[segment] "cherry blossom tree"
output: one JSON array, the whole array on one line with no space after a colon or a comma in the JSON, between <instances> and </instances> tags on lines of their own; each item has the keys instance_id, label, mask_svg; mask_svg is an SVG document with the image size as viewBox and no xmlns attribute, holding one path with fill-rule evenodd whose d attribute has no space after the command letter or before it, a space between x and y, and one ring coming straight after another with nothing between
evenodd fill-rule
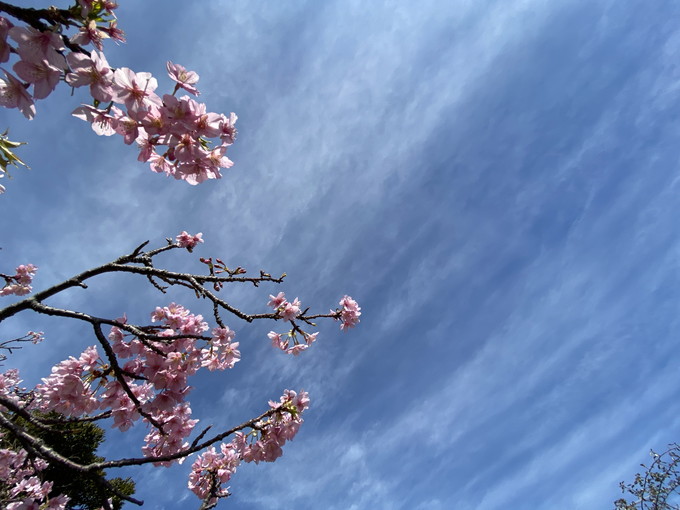
<instances>
[{"instance_id":1,"label":"cherry blossom tree","mask_svg":"<svg viewBox=\"0 0 680 510\"><path fill-rule=\"evenodd\" d=\"M219 293L227 285L282 285L286 274L276 277L262 270L252 276L242 267L230 268L219 258L199 258L206 270L195 274L158 266L158 255L181 251L191 253L204 238L183 232L152 249L146 242L111 262L85 271L51 287L34 293L32 287L39 267L27 262L0 275L0 297L20 299L0 310L0 323L22 314L40 314L86 323L92 331L94 344L60 362L33 389L24 387L16 368L0 371L0 435L15 447L0 448L0 504L7 509L64 509L69 497L56 493L46 473L51 465L89 476L109 495L138 505L143 503L117 489L104 477L104 470L141 465L167 466L191 458L192 466L187 487L201 499L200 509L211 508L230 493L225 485L242 462L271 462L282 456L282 447L296 435L310 401L307 392L286 389L278 399L270 401L258 416L217 433L199 425L188 400L191 378L201 371L233 370L241 356L234 332L227 321L272 321L278 325L268 335L273 347L297 357L317 340L316 320L337 320L344 331L357 325L362 310L354 299L346 295L327 313L312 312L297 298L290 300L284 292L272 292L255 311L239 310ZM0 90L0 106L19 109L29 120L37 115L40 103L60 85L82 90L89 98L73 110L74 117L89 122L97 135L122 137L123 144L137 146L139 161L148 163L151 170L194 185L221 177L221 171L233 165L225 153L235 139L237 115L212 113L198 100L198 74L168 61L166 70L175 87L159 96L157 79L148 73L110 65L104 53L105 40L125 41L115 16L116 2L109 0L78 0L68 8L31 9L0 2ZM111 273L124 273L141 278L163 295L172 287L187 290L189 295L210 305L209 319L173 301L149 308L149 322L133 323L126 317L108 318L49 304L54 297L72 288L87 289L89 280ZM68 423L106 423L122 431L145 426L147 433L139 456L82 462L61 454L40 438L36 430L49 431ZM13 349L43 341L44 333L31 331L19 338L0 339L1 360L7 362ZM20 144L10 141L6 133L0 138L0 176L7 173L9 165L24 164L14 153ZM102 508L111 508L111 502L105 501Z\"/></svg>"}]
</instances>

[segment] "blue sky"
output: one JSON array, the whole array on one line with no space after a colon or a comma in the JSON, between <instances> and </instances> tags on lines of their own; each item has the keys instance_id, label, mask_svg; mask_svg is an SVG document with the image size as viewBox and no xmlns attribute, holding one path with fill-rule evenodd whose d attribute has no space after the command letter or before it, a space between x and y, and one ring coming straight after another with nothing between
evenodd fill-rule
<instances>
[{"instance_id":1,"label":"blue sky","mask_svg":"<svg viewBox=\"0 0 680 510\"><path fill-rule=\"evenodd\" d=\"M8 271L24 261L39 265L38 289L114 258L147 239L158 245L182 230L204 233L207 242L194 253L164 258L166 267L199 270L198 256L219 256L229 264L290 275L281 289L323 312L347 292L364 308L360 326L346 335L333 324L322 325L319 344L296 359L270 349L266 335L271 325L228 322L241 342L243 360L229 373L198 377L191 404L201 423L227 427L255 415L285 388L305 388L313 400L301 433L274 465L243 466L231 481L233 496L221 506L236 509L610 509L621 480L632 478L649 450L680 439L677 365L680 289L679 185L680 42L678 2L538 0L383 2L180 2L169 0L139 3L120 1L119 24L128 34L128 44L106 49L110 64L153 73L169 89L163 66L168 59L199 72L201 97L211 111L238 113L239 138L228 154L236 164L222 179L193 187L152 174L120 140L94 136L88 125L68 116L85 96L64 89L37 105L38 117L29 123L14 111L0 111L0 127L10 126L12 138L30 142L21 153L33 169L15 172L2 202L0 266ZM190 295L179 292L166 299L132 278L108 279L53 301L88 312L144 319L154 307L172 298L202 312ZM56 362L95 342L86 327L24 315L0 328L2 338L31 329L44 329L47 341L10 359L33 384ZM195 508L198 500L185 489L187 466L133 472L147 508ZM236 289L227 294L240 308L261 312L272 289ZM105 454L136 454L140 439L110 433Z\"/></svg>"}]
</instances>

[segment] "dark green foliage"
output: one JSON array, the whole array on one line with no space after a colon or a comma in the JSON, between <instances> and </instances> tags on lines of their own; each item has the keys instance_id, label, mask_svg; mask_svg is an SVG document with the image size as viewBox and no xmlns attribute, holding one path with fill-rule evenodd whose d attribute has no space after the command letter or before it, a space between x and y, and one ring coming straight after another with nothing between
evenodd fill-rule
<instances>
[{"instance_id":1,"label":"dark green foliage","mask_svg":"<svg viewBox=\"0 0 680 510\"><path fill-rule=\"evenodd\" d=\"M51 430L47 431L26 422L22 419L15 417L15 422L22 425L29 434L43 440L45 444L61 455L81 465L86 465L104 460L94 452L104 440L104 430L94 423L64 422L50 425ZM113 497L113 509L119 510L125 502L114 496L99 481L103 471L91 474L80 473L53 463L42 473L43 479L54 482L52 495L65 494L71 498L67 506L70 510L93 510L101 508L107 498ZM131 479L114 478L107 481L121 493L128 496L134 494L135 484ZM19 444L8 439L9 433L0 440L0 447L17 449ZM64 420L62 415L51 413L42 417L48 420Z\"/></svg>"},{"instance_id":2,"label":"dark green foliage","mask_svg":"<svg viewBox=\"0 0 680 510\"><path fill-rule=\"evenodd\" d=\"M658 454L652 451L651 455L653 460L649 467L642 465L647 471L635 475L634 481L630 484L620 483L623 492L627 494L631 501L621 498L615 502L615 510L680 510L680 445L673 443L664 453Z\"/></svg>"}]
</instances>

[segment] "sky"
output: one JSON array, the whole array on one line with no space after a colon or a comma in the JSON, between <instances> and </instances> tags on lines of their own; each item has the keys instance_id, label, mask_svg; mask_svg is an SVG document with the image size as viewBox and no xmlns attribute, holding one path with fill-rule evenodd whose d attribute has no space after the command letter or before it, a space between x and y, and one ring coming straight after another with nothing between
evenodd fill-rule
<instances>
[{"instance_id":1,"label":"sky","mask_svg":"<svg viewBox=\"0 0 680 510\"><path fill-rule=\"evenodd\" d=\"M289 275L281 287L225 289L225 296L244 311L264 312L269 294L282 290L323 313L347 293L362 305L361 324L346 334L334 322L320 323L318 344L295 359L272 349L266 336L272 325L227 320L241 343L242 359L232 371L195 377L191 403L200 424L226 428L259 414L286 388L309 390L313 402L299 434L274 464L242 466L230 482L232 496L218 507L239 510L282 509L536 510L613 508L621 480L631 480L650 453L680 439L678 350L680 286L680 143L680 4L674 1L536 0L371 1L199 2L120 0L119 26L127 32L128 44L105 48L110 65L151 72L169 89L164 63L169 59L199 73L201 97L211 111L238 114L239 137L227 155L236 163L221 179L193 186L152 173L120 139L97 137L87 125L69 114L86 96L64 87L37 105L37 118L28 122L16 111L0 110L0 130L9 127L12 139L29 142L19 153L32 169L14 171L0 200L0 272L30 261L40 267L34 286L38 290L126 253L146 239L157 247L181 231L202 232L206 241L192 254L174 252L161 260L165 268L200 271L197 257L218 256L231 265ZM163 296L141 280L112 276L54 299L51 303L113 318L126 314L142 323L156 306L175 300L207 316L208 310L188 292ZM19 368L27 385L37 383L55 363L96 342L85 326L23 313L0 326L0 338L42 328L47 340L14 353L5 366ZM151 509L197 508L200 502L185 488L189 463L171 468L124 471L137 480L137 495ZM110 429L103 455L138 455L144 430L122 435Z\"/></svg>"}]
</instances>

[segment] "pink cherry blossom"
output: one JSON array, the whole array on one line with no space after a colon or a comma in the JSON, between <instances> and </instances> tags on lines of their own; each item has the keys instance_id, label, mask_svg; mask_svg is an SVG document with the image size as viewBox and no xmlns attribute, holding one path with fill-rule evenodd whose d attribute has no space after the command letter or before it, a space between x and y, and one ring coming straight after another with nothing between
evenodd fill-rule
<instances>
[{"instance_id":1,"label":"pink cherry blossom","mask_svg":"<svg viewBox=\"0 0 680 510\"><path fill-rule=\"evenodd\" d=\"M305 341L308 346L315 342L319 333L315 332L316 333L310 334L305 333L304 336Z\"/></svg>"},{"instance_id":2,"label":"pink cherry blossom","mask_svg":"<svg viewBox=\"0 0 680 510\"><path fill-rule=\"evenodd\" d=\"M10 108L18 108L24 116L31 120L34 117L36 112L33 100L26 90L26 86L17 79L7 71L3 70L6 78L0 80L0 105Z\"/></svg>"},{"instance_id":3,"label":"pink cherry blossom","mask_svg":"<svg viewBox=\"0 0 680 510\"><path fill-rule=\"evenodd\" d=\"M206 367L211 371L230 369L234 367L235 363L240 360L240 351L238 350L239 342L226 342L220 343L214 343L208 348L201 350L202 357L201 366Z\"/></svg>"},{"instance_id":4,"label":"pink cherry blossom","mask_svg":"<svg viewBox=\"0 0 680 510\"><path fill-rule=\"evenodd\" d=\"M154 418L163 424L165 434L162 434L155 428L149 432L145 438L145 446L141 449L146 457L158 456L175 453L188 446L188 443L184 440L191 432L198 421L194 419L190 419L191 413L191 408L185 403L173 407L171 411L158 413ZM168 466L173 463L169 461L152 463L157 466Z\"/></svg>"},{"instance_id":5,"label":"pink cherry blossom","mask_svg":"<svg viewBox=\"0 0 680 510\"><path fill-rule=\"evenodd\" d=\"M220 136L224 144L230 145L234 143L236 137L237 131L235 127L236 122L238 117L232 112L228 118L222 114L222 120L220 126Z\"/></svg>"},{"instance_id":6,"label":"pink cherry blossom","mask_svg":"<svg viewBox=\"0 0 680 510\"><path fill-rule=\"evenodd\" d=\"M71 37L70 41L71 43L84 46L92 44L99 50L103 50L103 40L109 38L109 34L106 32L98 28L96 21L90 19L87 24L79 28L78 33Z\"/></svg>"},{"instance_id":7,"label":"pink cherry blossom","mask_svg":"<svg viewBox=\"0 0 680 510\"><path fill-rule=\"evenodd\" d=\"M222 444L218 453L214 447L210 447L199 456L193 464L189 479L188 487L201 499L207 499L210 495L214 480L219 484L224 484L228 482L240 463L240 459L238 450L234 444L229 444ZM209 502L213 502L216 497L225 497L229 494L228 489L220 489Z\"/></svg>"},{"instance_id":8,"label":"pink cherry blossom","mask_svg":"<svg viewBox=\"0 0 680 510\"><path fill-rule=\"evenodd\" d=\"M287 353L296 356L298 355L305 350L308 349L309 346L305 344L297 344L285 350Z\"/></svg>"},{"instance_id":9,"label":"pink cherry blossom","mask_svg":"<svg viewBox=\"0 0 680 510\"><path fill-rule=\"evenodd\" d=\"M282 335L271 330L268 334L273 346L282 350L285 351L288 349L289 341L282 339Z\"/></svg>"},{"instance_id":10,"label":"pink cherry blossom","mask_svg":"<svg viewBox=\"0 0 680 510\"><path fill-rule=\"evenodd\" d=\"M44 470L49 466L44 460L31 458L23 448L19 448L15 451L10 449L0 449L0 483L3 487L6 495L13 501L5 506L9 510L21 510L47 508L54 510L63 510L69 498L65 496L51 496L49 506L44 506L43 503L52 489L53 483L48 481L42 482L39 472Z\"/></svg>"},{"instance_id":11,"label":"pink cherry blossom","mask_svg":"<svg viewBox=\"0 0 680 510\"><path fill-rule=\"evenodd\" d=\"M30 285L12 284L10 284L1 289L0 290L0 296L4 296L13 295L21 296L29 294L32 290L32 287Z\"/></svg>"},{"instance_id":12,"label":"pink cherry blossom","mask_svg":"<svg viewBox=\"0 0 680 510\"><path fill-rule=\"evenodd\" d=\"M24 264L26 265L21 265L16 268L16 274L14 278L16 279L18 283L26 285L31 283L34 276L38 269L35 265L31 264Z\"/></svg>"},{"instance_id":13,"label":"pink cherry blossom","mask_svg":"<svg viewBox=\"0 0 680 510\"><path fill-rule=\"evenodd\" d=\"M270 407L276 411L270 418L255 425L257 427L253 434L246 435L242 432L236 432L231 442L221 444L219 452L212 446L198 456L192 467L188 487L201 499L209 498L214 485L217 484L217 493L213 493L214 499L209 499L209 503L214 502L216 497L226 497L229 491L219 486L228 482L238 467L241 460L248 462L273 462L283 454L282 446L288 441L294 438L302 422L301 413L309 407L309 397L303 390L299 394L293 391L286 390L278 402L270 401Z\"/></svg>"},{"instance_id":14,"label":"pink cherry blossom","mask_svg":"<svg viewBox=\"0 0 680 510\"><path fill-rule=\"evenodd\" d=\"M18 385L22 382L19 375L19 371L16 369L7 369L4 373L0 372L0 395L1 395L12 400L19 400L16 394L19 390ZM4 409L4 407L0 406L0 410ZM1 470L1 463L0 468Z\"/></svg>"},{"instance_id":15,"label":"pink cherry blossom","mask_svg":"<svg viewBox=\"0 0 680 510\"><path fill-rule=\"evenodd\" d=\"M300 306L301 304L297 296L292 303L287 301L282 304L279 313L281 317L285 320L291 321L295 319L300 313Z\"/></svg>"},{"instance_id":16,"label":"pink cherry blossom","mask_svg":"<svg viewBox=\"0 0 680 510\"><path fill-rule=\"evenodd\" d=\"M28 83L32 83L34 87L33 97L36 99L44 99L56 88L61 76L61 70L49 64L46 60L36 63L21 60L12 67L17 75Z\"/></svg>"},{"instance_id":17,"label":"pink cherry blossom","mask_svg":"<svg viewBox=\"0 0 680 510\"><path fill-rule=\"evenodd\" d=\"M227 157L224 154L227 148L226 144L216 148L211 151L209 157L208 155L210 161L214 167L224 168L228 168L232 167L234 163Z\"/></svg>"},{"instance_id":18,"label":"pink cherry blossom","mask_svg":"<svg viewBox=\"0 0 680 510\"><path fill-rule=\"evenodd\" d=\"M199 108L194 111L195 119L193 129L196 136L201 137L213 138L219 135L221 131L222 116L216 113L206 111L206 107L204 103L199 103Z\"/></svg>"},{"instance_id":19,"label":"pink cherry blossom","mask_svg":"<svg viewBox=\"0 0 680 510\"><path fill-rule=\"evenodd\" d=\"M124 31L117 27L117 21L110 21L108 28L102 28L102 30L108 34L110 38L118 42L126 42ZM113 3L112 1L108 3Z\"/></svg>"},{"instance_id":20,"label":"pink cherry blossom","mask_svg":"<svg viewBox=\"0 0 680 510\"><path fill-rule=\"evenodd\" d=\"M280 292L275 296L271 295L269 296L270 300L267 304L267 306L277 309L286 301L284 292Z\"/></svg>"},{"instance_id":21,"label":"pink cherry blossom","mask_svg":"<svg viewBox=\"0 0 680 510\"><path fill-rule=\"evenodd\" d=\"M174 64L169 60L166 65L169 77L178 84L177 86L197 96L201 93L193 86L198 82L199 78L198 74L193 71L188 71L181 65Z\"/></svg>"},{"instance_id":22,"label":"pink cherry blossom","mask_svg":"<svg viewBox=\"0 0 680 510\"><path fill-rule=\"evenodd\" d=\"M137 144L140 149L140 153L138 157L138 161L143 162L148 161L155 152L155 142L154 138L151 138L144 129L140 129L138 137L136 139Z\"/></svg>"},{"instance_id":23,"label":"pink cherry blossom","mask_svg":"<svg viewBox=\"0 0 680 510\"><path fill-rule=\"evenodd\" d=\"M221 344L227 343L232 341L235 336L235 332L229 329L229 327L219 327L212 330L213 341L216 343Z\"/></svg>"},{"instance_id":24,"label":"pink cherry blossom","mask_svg":"<svg viewBox=\"0 0 680 510\"><path fill-rule=\"evenodd\" d=\"M203 243L202 232L195 235L189 235L186 231L182 231L176 238L178 245L183 248L187 248L190 252L198 243Z\"/></svg>"},{"instance_id":25,"label":"pink cherry blossom","mask_svg":"<svg viewBox=\"0 0 680 510\"><path fill-rule=\"evenodd\" d=\"M217 179L222 178L218 168L214 166L207 154L201 154L197 157L195 157L192 161L185 163L181 163L176 167L175 178L184 180L189 184L196 185L209 179Z\"/></svg>"},{"instance_id":26,"label":"pink cherry blossom","mask_svg":"<svg viewBox=\"0 0 680 510\"><path fill-rule=\"evenodd\" d=\"M104 111L89 105L81 105L72 112L72 116L91 123L91 127L96 134L106 136L111 136L117 133L116 129L118 126L118 120Z\"/></svg>"},{"instance_id":27,"label":"pink cherry blossom","mask_svg":"<svg viewBox=\"0 0 680 510\"><path fill-rule=\"evenodd\" d=\"M67 59L72 71L66 75L66 82L73 87L90 86L90 92L93 98L103 102L111 101L113 92L112 86L113 72L108 63L103 53L92 51L90 56L76 52L69 53Z\"/></svg>"},{"instance_id":28,"label":"pink cherry blossom","mask_svg":"<svg viewBox=\"0 0 680 510\"><path fill-rule=\"evenodd\" d=\"M148 109L140 120L141 125L148 134L149 135L158 135L160 144L160 138L168 134L172 127L165 113L165 108L151 104ZM162 143L167 144L169 141L168 137L165 137Z\"/></svg>"},{"instance_id":29,"label":"pink cherry blossom","mask_svg":"<svg viewBox=\"0 0 680 510\"><path fill-rule=\"evenodd\" d=\"M99 403L95 395L95 391L90 387L89 383L83 381L84 374L91 371L100 360L95 346L91 346L84 351L78 359L71 357L53 367L51 376L42 379L43 383L38 385L35 390L36 400L40 409L44 411L54 411L69 416L80 416L87 413L91 413L99 407Z\"/></svg>"},{"instance_id":30,"label":"pink cherry blossom","mask_svg":"<svg viewBox=\"0 0 680 510\"><path fill-rule=\"evenodd\" d=\"M30 339L32 343L37 344L43 341L45 337L44 338L44 333L41 331L37 332L33 331L29 331L26 336Z\"/></svg>"},{"instance_id":31,"label":"pink cherry blossom","mask_svg":"<svg viewBox=\"0 0 680 510\"><path fill-rule=\"evenodd\" d=\"M170 133L180 136L184 135L187 128L191 128L193 121L192 104L193 100L188 96L183 96L179 98L166 93L163 97L163 114L168 121L168 123Z\"/></svg>"},{"instance_id":32,"label":"pink cherry blossom","mask_svg":"<svg viewBox=\"0 0 680 510\"><path fill-rule=\"evenodd\" d=\"M60 69L66 69L66 61L63 55L59 52L65 48L65 47L59 34L49 31L41 32L31 27L14 27L9 29L9 36L18 43L17 52L22 60L38 64L44 60L50 64Z\"/></svg>"},{"instance_id":33,"label":"pink cherry blossom","mask_svg":"<svg viewBox=\"0 0 680 510\"><path fill-rule=\"evenodd\" d=\"M5 276L6 284L0 291L0 296L16 295L21 296L25 295L31 292L32 288L31 286L32 280L38 268L32 264L28 264L24 265L21 265L16 268L16 274L12 276Z\"/></svg>"},{"instance_id":34,"label":"pink cherry blossom","mask_svg":"<svg viewBox=\"0 0 680 510\"><path fill-rule=\"evenodd\" d=\"M175 169L174 165L168 161L165 157L160 155L156 153L152 153L149 158L150 166L153 171L159 173L164 173L167 175L174 175Z\"/></svg>"},{"instance_id":35,"label":"pink cherry blossom","mask_svg":"<svg viewBox=\"0 0 680 510\"><path fill-rule=\"evenodd\" d=\"M180 136L172 138L173 151L175 158L182 164L192 163L195 160L207 159L207 154L205 150L196 144L196 140L190 133L186 133Z\"/></svg>"},{"instance_id":36,"label":"pink cherry blossom","mask_svg":"<svg viewBox=\"0 0 680 510\"><path fill-rule=\"evenodd\" d=\"M360 322L359 317L361 314L361 309L358 305L358 303L349 296L345 295L339 303L342 307L339 318L342 322L341 326L341 330L346 330L353 327Z\"/></svg>"},{"instance_id":37,"label":"pink cherry blossom","mask_svg":"<svg viewBox=\"0 0 680 510\"><path fill-rule=\"evenodd\" d=\"M143 113L147 111L152 104L160 107L162 103L161 99L153 92L157 87L157 81L150 73L144 72L136 73L128 68L119 68L114 72L112 85L113 93L113 100L119 103L124 103L131 117L137 119L143 117Z\"/></svg>"},{"instance_id":38,"label":"pink cherry blossom","mask_svg":"<svg viewBox=\"0 0 680 510\"><path fill-rule=\"evenodd\" d=\"M116 133L122 135L124 143L128 145L132 144L137 138L139 136L140 130L138 122L134 119L127 115L120 109L114 106L111 111L114 121L112 125Z\"/></svg>"}]
</instances>

